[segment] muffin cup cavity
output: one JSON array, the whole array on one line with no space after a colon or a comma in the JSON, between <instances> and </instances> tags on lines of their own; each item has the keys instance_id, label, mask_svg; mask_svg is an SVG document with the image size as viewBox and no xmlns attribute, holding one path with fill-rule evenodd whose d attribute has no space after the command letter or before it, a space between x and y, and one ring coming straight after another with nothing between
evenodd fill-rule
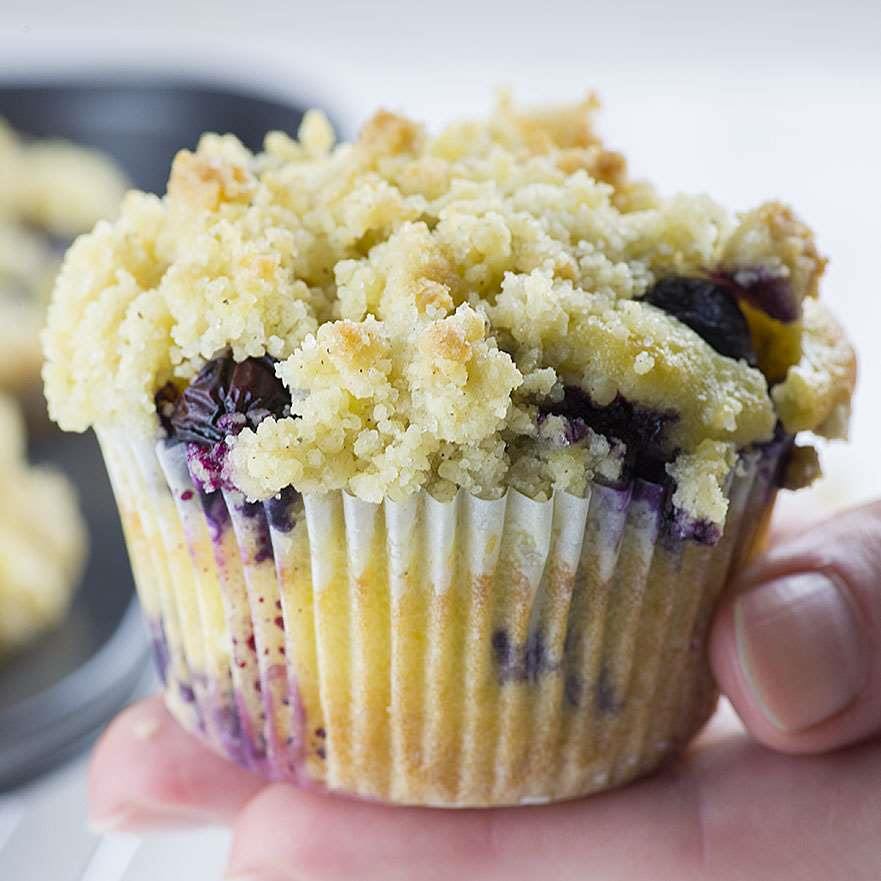
<instances>
[{"instance_id":1,"label":"muffin cup cavity","mask_svg":"<svg viewBox=\"0 0 881 881\"><path fill-rule=\"evenodd\" d=\"M235 490L204 494L189 473L185 447L105 430L100 438L116 492L143 606L150 624L169 708L181 724L221 754L265 776L391 803L459 807L527 804L576 797L622 784L653 770L681 749L712 713L717 697L705 653L708 626L730 572L755 546L773 503L782 444L743 454L729 486L730 509L723 537L713 547L672 539L665 523L664 490L643 480L616 487L593 484L583 499L561 492L541 503L513 491L491 502L460 492L451 502L439 502L423 491L400 502L368 503L342 492L301 496L291 490L263 504L250 504Z\"/></svg>"}]
</instances>

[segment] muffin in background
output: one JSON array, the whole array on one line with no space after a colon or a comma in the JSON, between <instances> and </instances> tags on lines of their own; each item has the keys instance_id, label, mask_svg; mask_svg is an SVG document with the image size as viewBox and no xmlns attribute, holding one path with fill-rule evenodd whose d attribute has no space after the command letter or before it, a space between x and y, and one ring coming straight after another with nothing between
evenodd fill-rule
<instances>
[{"instance_id":1,"label":"muffin in background","mask_svg":"<svg viewBox=\"0 0 881 881\"><path fill-rule=\"evenodd\" d=\"M59 239L64 241L89 230L100 220L114 218L128 182L109 158L97 151L59 140L24 141L4 120L0 119L0 348L4 353L0 368L0 390L18 396L30 414L43 406L39 394L39 374L42 361L39 334L44 323L48 296L60 264Z\"/></svg>"},{"instance_id":2,"label":"muffin in background","mask_svg":"<svg viewBox=\"0 0 881 881\"><path fill-rule=\"evenodd\" d=\"M31 467L26 459L23 423L14 400L0 395L0 493L4 502L0 507L0 660L38 638L62 620L69 607L82 570L86 548L86 532L76 501L74 489L64 476L47 467Z\"/></svg>"},{"instance_id":3,"label":"muffin in background","mask_svg":"<svg viewBox=\"0 0 881 881\"><path fill-rule=\"evenodd\" d=\"M805 485L819 470L809 435L844 436L857 365L847 338L817 297L825 263L810 231L788 207L774 201L735 217L704 196L661 197L647 184L630 179L622 156L605 148L591 126L595 100L573 106L525 113L504 99L489 120L454 124L434 138L408 119L381 110L353 144L339 144L321 114L307 113L297 141L274 132L256 157L230 136L209 135L175 160L165 199L130 193L115 225L103 224L69 251L51 305L44 374L51 415L68 431L95 427L111 475L168 705L180 722L218 751L258 773L356 796L399 803L463 807L544 802L601 791L649 772L683 748L712 712L718 697L705 654L708 625L729 576L760 546L778 487Z\"/></svg>"}]
</instances>

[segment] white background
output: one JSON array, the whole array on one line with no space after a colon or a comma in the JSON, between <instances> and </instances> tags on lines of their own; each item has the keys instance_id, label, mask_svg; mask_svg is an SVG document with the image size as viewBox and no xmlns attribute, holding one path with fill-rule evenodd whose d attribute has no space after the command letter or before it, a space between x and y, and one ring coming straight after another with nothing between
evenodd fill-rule
<instances>
[{"instance_id":1,"label":"white background","mask_svg":"<svg viewBox=\"0 0 881 881\"><path fill-rule=\"evenodd\" d=\"M147 3L0 0L0 76L105 67L207 73L328 107L350 135L377 104L403 110L432 124L486 110L496 86L507 85L524 101L578 98L588 87L599 90L607 106L600 125L610 145L625 150L636 175L653 178L663 190L706 191L734 208L746 208L773 196L791 202L816 231L822 248L831 258L823 294L846 322L860 351L862 368L852 445L826 451L828 477L814 496L835 507L881 494L881 469L877 460L881 356L881 5L872 0L742 2L717 6L708 0L588 2L549 0L530 4L452 0L446 3L321 1L317 3L153 0ZM64 881L79 877L93 843L77 837L82 821L83 771L74 766L28 796L29 827L22 826L23 801L0 800L0 852L7 830L17 827L7 847L41 854L43 868L9 881ZM187 876L211 881L222 863L223 836L210 833L190 838L155 840L135 857L129 878L156 881ZM115 880L135 845L126 841L103 845L88 881ZM78 854L72 861L45 862L54 836L58 851Z\"/></svg>"}]
</instances>

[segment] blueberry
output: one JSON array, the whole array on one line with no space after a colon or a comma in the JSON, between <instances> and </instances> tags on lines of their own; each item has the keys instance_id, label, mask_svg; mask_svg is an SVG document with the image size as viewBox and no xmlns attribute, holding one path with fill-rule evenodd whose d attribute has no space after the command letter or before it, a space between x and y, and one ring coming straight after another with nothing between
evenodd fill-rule
<instances>
[{"instance_id":1,"label":"blueberry","mask_svg":"<svg viewBox=\"0 0 881 881\"><path fill-rule=\"evenodd\" d=\"M163 412L168 413L173 394L168 386L164 387L157 396L157 408L170 437L176 440L205 445L215 444L247 427L254 428L268 416L282 417L289 414L290 395L275 374L274 361L269 357L250 358L238 364L227 354L208 362L190 384L174 402L169 416L162 417Z\"/></svg>"},{"instance_id":2,"label":"blueberry","mask_svg":"<svg viewBox=\"0 0 881 881\"><path fill-rule=\"evenodd\" d=\"M714 281L701 278L669 277L659 280L645 295L642 300L669 314L688 326L700 336L718 353L731 358L745 360L753 367L757 362L748 324L736 301L727 289Z\"/></svg>"},{"instance_id":3,"label":"blueberry","mask_svg":"<svg viewBox=\"0 0 881 881\"><path fill-rule=\"evenodd\" d=\"M664 464L668 459L664 444L664 436L667 426L678 418L674 411L658 411L635 405L619 395L607 406L597 406L587 393L575 386L566 386L561 401L543 403L539 405L539 419L552 415L564 417L572 427L573 437L583 436L582 427L587 426L600 435L623 442L627 448L628 465L633 472L644 479L659 482L664 480Z\"/></svg>"},{"instance_id":4,"label":"blueberry","mask_svg":"<svg viewBox=\"0 0 881 881\"><path fill-rule=\"evenodd\" d=\"M744 300L770 317L783 323L793 323L801 317L801 305L795 295L788 279L771 273L766 267L760 267L753 269L740 269L732 271L719 271L711 274L712 280L718 285L726 289L735 298Z\"/></svg>"}]
</instances>

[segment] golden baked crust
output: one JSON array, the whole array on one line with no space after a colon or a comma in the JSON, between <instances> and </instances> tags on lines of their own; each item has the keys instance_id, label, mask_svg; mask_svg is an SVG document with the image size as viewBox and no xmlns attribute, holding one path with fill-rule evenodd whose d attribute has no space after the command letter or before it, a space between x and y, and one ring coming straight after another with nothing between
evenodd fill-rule
<instances>
[{"instance_id":1,"label":"golden baked crust","mask_svg":"<svg viewBox=\"0 0 881 881\"><path fill-rule=\"evenodd\" d=\"M68 430L123 422L142 432L158 431L154 395L168 381L183 386L210 358L227 349L236 360L269 354L293 396L292 414L230 438L229 478L252 498L267 498L289 484L304 492L346 489L364 499L399 498L423 486L444 498L460 487L490 498L512 486L544 499L557 487L578 493L595 475L610 476L620 467L621 450L589 433L570 443L552 439L538 401L577 386L599 407L621 400L668 419L663 438L683 500L692 515L719 523L724 516L721 477L735 449L771 440L781 406L787 428L821 429L851 396L840 350L833 358L802 338L801 320L762 322L745 307L764 371L719 353L685 323L640 299L656 281L672 276L751 273L787 284L811 334L818 280L825 264L807 227L780 203L770 203L735 219L705 195L661 198L647 185L629 180L622 157L605 149L592 127L595 97L573 106L524 113L504 97L489 120L454 124L433 138L411 120L381 110L367 123L355 143L338 145L324 116L307 113L296 141L274 132L256 157L231 136L205 135L195 153L182 151L175 160L165 199L130 193L116 225L103 224L71 248L58 282L45 341L47 395L53 417ZM827 367L825 389L813 395L800 375ZM769 397L767 375L787 380Z\"/></svg>"}]
</instances>

